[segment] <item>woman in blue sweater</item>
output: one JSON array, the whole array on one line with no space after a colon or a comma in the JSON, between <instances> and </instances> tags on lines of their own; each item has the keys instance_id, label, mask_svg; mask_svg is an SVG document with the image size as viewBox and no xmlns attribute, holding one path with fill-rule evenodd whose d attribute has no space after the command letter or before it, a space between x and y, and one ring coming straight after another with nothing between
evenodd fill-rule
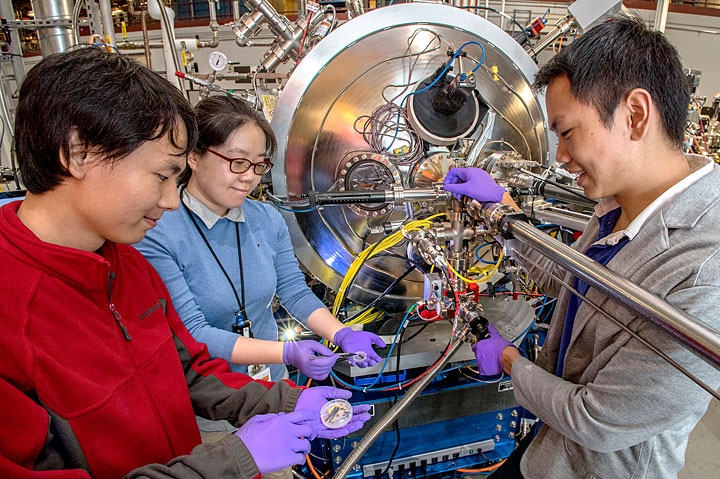
<instances>
[{"instance_id":1,"label":"woman in blue sweater","mask_svg":"<svg viewBox=\"0 0 720 479\"><path fill-rule=\"evenodd\" d=\"M262 176L272 168L271 158L276 148L276 141L269 124L256 112L241 101L224 97L210 97L196 105L200 134L197 148L189 155L187 168L179 178L181 206L178 210L166 213L156 226L136 246L159 273L171 294L173 303L185 325L197 341L207 344L211 356L226 359L234 371L247 373L256 378L282 379L286 374L285 364L293 364L304 374L315 379L325 379L338 356L316 341L280 342L271 304L275 294L291 315L314 332L338 345L346 353L365 353L365 359L356 362L359 367L371 366L380 360L372 345L384 347L384 342L373 333L351 330L335 318L307 286L294 255L287 227L282 217L272 206L246 198L257 186Z\"/></svg>"}]
</instances>

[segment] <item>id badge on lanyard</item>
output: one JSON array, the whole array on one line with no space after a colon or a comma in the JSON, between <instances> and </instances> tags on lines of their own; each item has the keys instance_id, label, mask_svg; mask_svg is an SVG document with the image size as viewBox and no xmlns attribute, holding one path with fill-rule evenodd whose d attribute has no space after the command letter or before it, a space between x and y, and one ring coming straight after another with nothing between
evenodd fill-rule
<instances>
[{"instance_id":1,"label":"id badge on lanyard","mask_svg":"<svg viewBox=\"0 0 720 479\"><path fill-rule=\"evenodd\" d=\"M233 332L249 338L253 338L252 327L252 322L246 318L243 312L240 310L235 313L235 321L232 326Z\"/></svg>"}]
</instances>

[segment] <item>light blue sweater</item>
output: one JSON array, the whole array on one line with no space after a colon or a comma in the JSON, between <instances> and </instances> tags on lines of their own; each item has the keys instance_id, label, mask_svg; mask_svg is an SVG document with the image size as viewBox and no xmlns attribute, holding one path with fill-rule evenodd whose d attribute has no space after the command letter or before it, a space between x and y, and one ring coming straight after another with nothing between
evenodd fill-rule
<instances>
[{"instance_id":1,"label":"light blue sweater","mask_svg":"<svg viewBox=\"0 0 720 479\"><path fill-rule=\"evenodd\" d=\"M135 245L161 276L170 293L174 307L190 332L197 341L207 344L210 356L230 360L237 336L231 329L238 304L229 283L182 206L178 210L164 213L157 226L149 231L143 241ZM304 324L312 312L324 306L307 286L294 255L287 227L281 215L269 205L247 199L242 206L245 221L238 222L245 279L246 314L253 323L254 338L276 341L279 336L270 305L275 294L290 314ZM233 282L240 297L240 275L236 242L235 223L223 217L209 229L196 215L196 220ZM277 380L285 374L285 365L271 365L272 380ZM233 371L247 373L247 366L230 364Z\"/></svg>"}]
</instances>

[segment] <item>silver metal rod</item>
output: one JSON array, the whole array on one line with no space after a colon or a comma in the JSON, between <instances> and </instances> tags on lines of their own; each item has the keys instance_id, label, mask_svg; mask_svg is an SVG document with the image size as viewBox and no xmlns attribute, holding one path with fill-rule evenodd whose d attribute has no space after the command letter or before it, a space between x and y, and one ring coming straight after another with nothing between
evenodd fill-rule
<instances>
[{"instance_id":1,"label":"silver metal rod","mask_svg":"<svg viewBox=\"0 0 720 479\"><path fill-rule=\"evenodd\" d=\"M63 52L70 48L73 44L73 38L72 33L66 27L58 26L39 27L37 31L42 56L46 56L55 53ZM32 0L31 3L35 17L38 22L53 20L72 20L73 8L72 0Z\"/></svg>"},{"instance_id":2,"label":"silver metal rod","mask_svg":"<svg viewBox=\"0 0 720 479\"><path fill-rule=\"evenodd\" d=\"M451 358L462 345L466 333L469 328L469 325L464 325L459 332L451 342L447 352L441 360L434 366L419 380L412 387L365 435L342 464L336 471L332 479L343 479L351 472L353 467L386 429L390 428L393 423L400 415L415 399L444 367Z\"/></svg>"},{"instance_id":3,"label":"silver metal rod","mask_svg":"<svg viewBox=\"0 0 720 479\"><path fill-rule=\"evenodd\" d=\"M146 65L148 68L153 69L152 64L150 48L150 43L147 22L148 13L147 10L143 10L141 14L141 23L143 43ZM133 3L132 0L129 5Z\"/></svg>"},{"instance_id":4,"label":"silver metal rod","mask_svg":"<svg viewBox=\"0 0 720 479\"><path fill-rule=\"evenodd\" d=\"M109 0L99 0L99 4L101 15L102 26L104 35L103 40L106 41L109 37L109 44L116 47L116 40L115 36L114 23L112 15L112 8Z\"/></svg>"},{"instance_id":5,"label":"silver metal rod","mask_svg":"<svg viewBox=\"0 0 720 479\"><path fill-rule=\"evenodd\" d=\"M184 93L184 87L182 79L175 76L175 72L177 71L181 71L179 57L175 45L175 38L173 26L173 22L171 22L165 6L163 0L156 0L160 11L162 29L165 33L167 40L165 55L169 55L172 62L172 66L168 64L167 57L166 60L166 69L172 67L175 71L165 72L167 79L176 86Z\"/></svg>"},{"instance_id":6,"label":"silver metal rod","mask_svg":"<svg viewBox=\"0 0 720 479\"><path fill-rule=\"evenodd\" d=\"M553 43L557 38L569 32L575 24L575 19L570 15L569 15L559 21L555 29L548 34L542 41L532 48L529 54L533 59L536 59L538 54Z\"/></svg>"},{"instance_id":7,"label":"silver metal rod","mask_svg":"<svg viewBox=\"0 0 720 479\"><path fill-rule=\"evenodd\" d=\"M232 6L233 22L237 23L238 22L240 18L239 7L239 0L232 0Z\"/></svg>"},{"instance_id":8,"label":"silver metal rod","mask_svg":"<svg viewBox=\"0 0 720 479\"><path fill-rule=\"evenodd\" d=\"M670 334L677 340L688 347L714 367L720 370L720 334L682 311L675 308L662 299L561 242L540 231L524 220L508 217L507 224L507 231L510 235L554 261L599 291L627 306Z\"/></svg>"},{"instance_id":9,"label":"silver metal rod","mask_svg":"<svg viewBox=\"0 0 720 479\"><path fill-rule=\"evenodd\" d=\"M535 219L548 223L555 224L577 231L583 231L587 225L591 217L590 215L586 215L568 210L562 210L555 208L534 208L530 205L522 207L525 214Z\"/></svg>"},{"instance_id":10,"label":"silver metal rod","mask_svg":"<svg viewBox=\"0 0 720 479\"><path fill-rule=\"evenodd\" d=\"M12 46L12 48L17 55L13 55L11 58L15 78L16 86L19 87L24 80L26 74L26 70L22 54L21 42L19 34L19 30L15 28L10 28L10 39ZM0 0L0 15L3 19L15 21L16 19L14 10L11 0ZM10 136L13 135L12 131Z\"/></svg>"},{"instance_id":11,"label":"silver metal rod","mask_svg":"<svg viewBox=\"0 0 720 479\"><path fill-rule=\"evenodd\" d=\"M79 26L80 28L79 21L80 11L84 3L84 0L76 0L74 6L72 16L72 23L73 27L72 30L74 45L79 45L80 41L79 40L80 36L79 31Z\"/></svg>"},{"instance_id":12,"label":"silver metal rod","mask_svg":"<svg viewBox=\"0 0 720 479\"><path fill-rule=\"evenodd\" d=\"M665 31L670 2L670 0L658 0L657 3L654 22L653 26L657 30L661 32Z\"/></svg>"},{"instance_id":13,"label":"silver metal rod","mask_svg":"<svg viewBox=\"0 0 720 479\"><path fill-rule=\"evenodd\" d=\"M210 41L197 41L198 48L215 48L219 45L219 41L218 36L219 25L217 21L216 4L214 0L209 0L210 23L209 26L212 36Z\"/></svg>"},{"instance_id":14,"label":"silver metal rod","mask_svg":"<svg viewBox=\"0 0 720 479\"><path fill-rule=\"evenodd\" d=\"M560 283L573 294L577 296L582 301L590 306L636 339L649 349L698 385L715 398L720 400L720 393L715 391L696 376L691 373L685 368L636 332L608 313L586 297L580 294L577 290L553 273L548 271L543 272ZM524 262L527 262L539 268L539 265L521 253L515 252Z\"/></svg>"}]
</instances>

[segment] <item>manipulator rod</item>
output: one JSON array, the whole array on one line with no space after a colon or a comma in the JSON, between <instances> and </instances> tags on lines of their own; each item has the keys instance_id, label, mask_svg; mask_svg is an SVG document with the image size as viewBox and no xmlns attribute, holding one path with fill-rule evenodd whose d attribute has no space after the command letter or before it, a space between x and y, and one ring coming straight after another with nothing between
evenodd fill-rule
<instances>
[{"instance_id":1,"label":"manipulator rod","mask_svg":"<svg viewBox=\"0 0 720 479\"><path fill-rule=\"evenodd\" d=\"M441 201L449 199L450 194L438 188L430 188L408 189L399 186L395 186L391 189L370 191L353 191L329 192L321 193L313 191L308 194L308 198L311 206L333 205L344 204L373 204L371 203L401 205L410 202L435 201Z\"/></svg>"},{"instance_id":2,"label":"manipulator rod","mask_svg":"<svg viewBox=\"0 0 720 479\"><path fill-rule=\"evenodd\" d=\"M472 200L468 205L468 212L478 219L485 221L487 227L495 229L505 238L513 238L537 251L601 292L624 305L669 333L680 343L720 371L720 334L716 331L639 286L563 243L533 227L524 216L508 205L496 203L481 204Z\"/></svg>"}]
</instances>

